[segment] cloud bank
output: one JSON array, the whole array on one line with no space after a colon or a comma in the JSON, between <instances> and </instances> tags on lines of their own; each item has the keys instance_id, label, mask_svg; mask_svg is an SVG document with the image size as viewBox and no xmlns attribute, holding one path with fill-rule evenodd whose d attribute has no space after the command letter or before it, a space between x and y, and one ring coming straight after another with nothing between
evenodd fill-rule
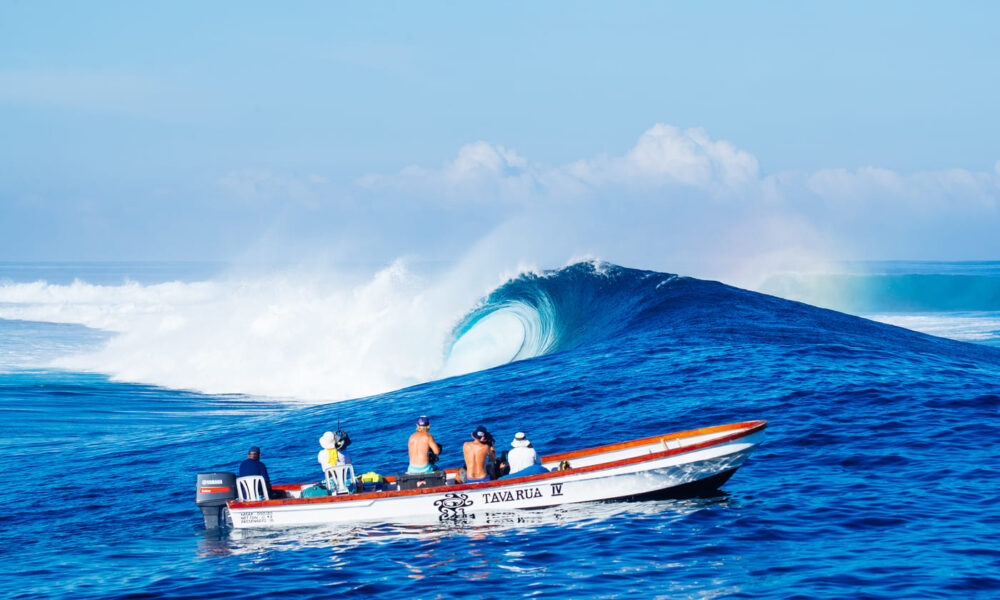
<instances>
[{"instance_id":1,"label":"cloud bank","mask_svg":"<svg viewBox=\"0 0 1000 600\"><path fill-rule=\"evenodd\" d=\"M757 160L753 155L721 140L715 141L701 128L682 130L669 125L658 124L642 134L634 147L622 156L599 156L553 167L532 163L512 149L479 141L461 147L455 158L435 170L411 165L395 175L366 175L357 182L367 189L415 192L447 198L480 201L490 198L513 203L533 203L544 199L586 195L606 188L619 187L632 190L649 190L663 187L684 186L722 194L733 192L759 180Z\"/></svg>"},{"instance_id":2,"label":"cloud bank","mask_svg":"<svg viewBox=\"0 0 1000 600\"><path fill-rule=\"evenodd\" d=\"M518 264L561 265L572 257L591 256L622 265L713 278L752 288L775 270L818 270L838 260L985 260L1000 256L1000 161L981 171L957 168L904 173L874 166L851 169L832 167L812 171L766 170L751 150L703 130L656 123L618 153L574 156L555 164L538 161L516 148L481 140L459 147L450 158L345 180L315 164L288 167L266 161L205 171L204 178L163 180L151 192L135 182L110 192L103 180L89 186L68 186L2 199L8 219L0 219L0 250L11 260L65 260L68 247L76 259L229 260L386 265L399 257L452 264L473 253L504 269Z\"/></svg>"},{"instance_id":3,"label":"cloud bank","mask_svg":"<svg viewBox=\"0 0 1000 600\"><path fill-rule=\"evenodd\" d=\"M555 166L533 163L513 149L480 141L460 147L456 157L437 168L411 166L391 175L368 174L357 181L362 187L374 190L394 190L475 201L483 201L483 196L467 196L469 190L492 191L495 198L514 203L532 203L547 199L627 190L668 191L679 189L697 190L715 196L729 196L792 204L811 201L876 203L895 199L915 208L950 211L959 208L996 210L1000 193L1000 160L991 172L976 172L958 168L905 174L872 166L856 169L829 168L811 172L782 171L764 177L754 155L724 140L713 140L703 128L682 129L659 123L642 134L633 147L620 156L603 155Z\"/></svg>"},{"instance_id":4,"label":"cloud bank","mask_svg":"<svg viewBox=\"0 0 1000 600\"><path fill-rule=\"evenodd\" d=\"M702 128L683 129L659 123L643 133L631 148L618 156L601 155L556 165L537 163L510 148L480 141L461 147L454 158L435 168L409 166L394 174L366 175L356 183L371 196L393 196L437 207L487 205L504 208L522 234L518 244L537 247L563 244L566 252L587 252L615 262L727 278L746 285L763 272L843 259L988 259L1000 253L1000 160L991 171L971 171L961 168L905 173L874 167L854 169L828 168L812 172L784 171L764 175L754 154L727 141L713 138Z\"/></svg>"}]
</instances>

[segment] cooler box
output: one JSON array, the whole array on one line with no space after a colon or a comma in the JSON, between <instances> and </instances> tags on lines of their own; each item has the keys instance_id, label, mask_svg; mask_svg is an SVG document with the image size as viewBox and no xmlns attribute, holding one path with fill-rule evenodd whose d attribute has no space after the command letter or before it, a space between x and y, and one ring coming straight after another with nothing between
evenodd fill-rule
<instances>
[{"instance_id":1,"label":"cooler box","mask_svg":"<svg viewBox=\"0 0 1000 600\"><path fill-rule=\"evenodd\" d=\"M397 487L401 490L442 486L446 485L447 479L446 471L435 471L427 474L401 474L396 476Z\"/></svg>"}]
</instances>

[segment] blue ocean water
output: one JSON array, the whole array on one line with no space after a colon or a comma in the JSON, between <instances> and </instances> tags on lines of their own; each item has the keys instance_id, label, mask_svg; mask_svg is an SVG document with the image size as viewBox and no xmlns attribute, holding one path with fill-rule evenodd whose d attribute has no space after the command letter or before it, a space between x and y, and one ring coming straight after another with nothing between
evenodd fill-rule
<instances>
[{"instance_id":1,"label":"blue ocean water","mask_svg":"<svg viewBox=\"0 0 1000 600\"><path fill-rule=\"evenodd\" d=\"M492 322L521 329L507 364L368 397L307 406L290 397L209 393L131 382L119 371L76 371L45 362L64 354L98 348L119 333L48 320L101 322L103 296L93 288L25 286L39 274L27 267L0 272L0 343L0 469L6 477L0 500L5 560L0 563L0 598L95 598L328 597L342 591L392 598L710 598L923 598L1000 596L1000 347L946 339L709 281L587 262L551 272L519 275L458 317L443 353L456 352ZM576 505L445 524L433 522L364 523L273 532L206 532L193 501L196 472L233 469L251 443L259 445L275 482L315 481L316 438L339 423L352 434L354 463L363 469L394 474L405 467L405 440L417 415L429 414L448 463L458 463L460 445L476 425L485 424L503 441L523 429L543 454L691 428L752 419L768 419L768 440L718 494L696 499ZM117 305L119 314L153 309ZM287 372L289 386L305 374Z\"/></svg>"}]
</instances>

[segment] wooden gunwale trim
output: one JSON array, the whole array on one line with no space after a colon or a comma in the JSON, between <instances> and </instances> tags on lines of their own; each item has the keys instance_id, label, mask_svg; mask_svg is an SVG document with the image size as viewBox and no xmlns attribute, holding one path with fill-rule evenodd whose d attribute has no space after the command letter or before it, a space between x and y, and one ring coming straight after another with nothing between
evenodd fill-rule
<instances>
[{"instance_id":1,"label":"wooden gunwale trim","mask_svg":"<svg viewBox=\"0 0 1000 600\"><path fill-rule=\"evenodd\" d=\"M645 445L662 441L706 435L723 431L743 428L766 422L757 420L709 427L655 436L580 450L561 453L543 457L542 462L553 462L578 458Z\"/></svg>"},{"instance_id":2,"label":"wooden gunwale trim","mask_svg":"<svg viewBox=\"0 0 1000 600\"><path fill-rule=\"evenodd\" d=\"M563 453L543 458L545 462L567 455L581 456L644 445L663 440L694 436L734 429L734 433L697 444L593 465L514 478L507 478L478 483L440 486L405 490L380 491L357 494L347 494L307 498L296 498L241 502L237 500L228 500L228 506L232 509L271 508L352 501L361 501L461 491L475 491L499 487L528 484L580 473L584 473L620 467L690 452L726 443L765 430L767 422L762 420L744 422L698 429L661 436L656 436L575 452Z\"/></svg>"}]
</instances>

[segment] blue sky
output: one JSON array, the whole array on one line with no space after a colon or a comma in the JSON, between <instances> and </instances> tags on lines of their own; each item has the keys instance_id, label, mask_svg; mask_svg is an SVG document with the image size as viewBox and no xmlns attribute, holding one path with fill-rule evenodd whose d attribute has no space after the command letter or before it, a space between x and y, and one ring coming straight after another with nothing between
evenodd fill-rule
<instances>
[{"instance_id":1,"label":"blue sky","mask_svg":"<svg viewBox=\"0 0 1000 600\"><path fill-rule=\"evenodd\" d=\"M324 253L343 259L454 258L490 240L491 251L548 263L588 253L632 266L697 268L697 260L793 255L859 259L1000 259L1000 82L996 3L701 3L683 6L660 3L393 4L135 3L6 2L0 13L0 260L189 260Z\"/></svg>"}]
</instances>

